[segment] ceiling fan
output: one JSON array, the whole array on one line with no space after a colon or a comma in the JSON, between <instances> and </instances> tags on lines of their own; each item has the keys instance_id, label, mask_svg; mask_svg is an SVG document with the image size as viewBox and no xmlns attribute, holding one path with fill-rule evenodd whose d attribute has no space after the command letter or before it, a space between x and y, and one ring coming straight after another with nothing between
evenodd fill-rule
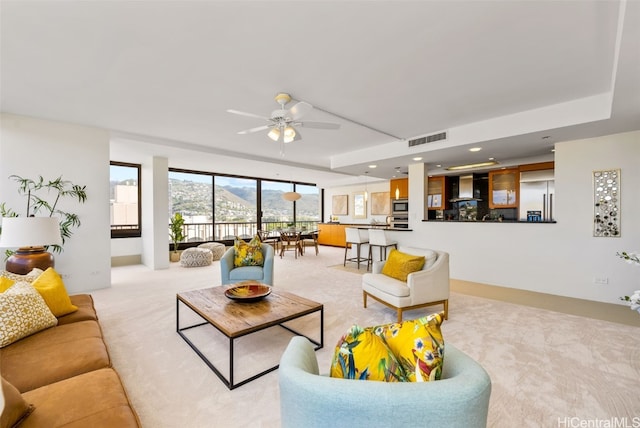
<instances>
[{"instance_id":1,"label":"ceiling fan","mask_svg":"<svg viewBox=\"0 0 640 428\"><path fill-rule=\"evenodd\" d=\"M300 118L313 109L312 105L302 101L298 102L287 110L285 107L292 99L290 95L286 93L280 93L275 96L275 101L280 105L280 109L273 111L270 117L261 116L256 114L229 109L227 112L244 116L262 119L268 122L268 124L244 130L238 132L238 134L247 134L265 130L269 130L267 134L270 139L277 142L289 143L295 141L301 140L301 134L295 127L302 127L320 129L339 129L341 124L327 122L305 121L300 121Z\"/></svg>"}]
</instances>

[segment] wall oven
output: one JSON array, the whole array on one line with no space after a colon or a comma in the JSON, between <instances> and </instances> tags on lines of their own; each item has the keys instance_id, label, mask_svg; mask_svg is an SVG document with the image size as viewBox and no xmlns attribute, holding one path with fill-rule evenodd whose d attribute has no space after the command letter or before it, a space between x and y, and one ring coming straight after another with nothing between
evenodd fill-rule
<instances>
[{"instance_id":1,"label":"wall oven","mask_svg":"<svg viewBox=\"0 0 640 428\"><path fill-rule=\"evenodd\" d=\"M401 229L408 229L409 227L408 217L392 217L390 225L392 228Z\"/></svg>"},{"instance_id":2,"label":"wall oven","mask_svg":"<svg viewBox=\"0 0 640 428\"><path fill-rule=\"evenodd\" d=\"M399 199L397 200L392 200L392 214L390 224L392 228L409 229L409 224L408 199Z\"/></svg>"},{"instance_id":3,"label":"wall oven","mask_svg":"<svg viewBox=\"0 0 640 428\"><path fill-rule=\"evenodd\" d=\"M392 212L395 216L396 213L408 213L408 200L406 199L400 199L396 200L392 200Z\"/></svg>"}]
</instances>

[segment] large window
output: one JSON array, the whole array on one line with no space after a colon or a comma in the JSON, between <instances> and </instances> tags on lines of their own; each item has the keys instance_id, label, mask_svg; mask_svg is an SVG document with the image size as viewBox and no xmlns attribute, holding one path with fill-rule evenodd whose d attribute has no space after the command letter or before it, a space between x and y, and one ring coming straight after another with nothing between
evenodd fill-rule
<instances>
[{"instance_id":1,"label":"large window","mask_svg":"<svg viewBox=\"0 0 640 428\"><path fill-rule=\"evenodd\" d=\"M141 185L140 181L141 175L141 166L137 164L133 164L120 162L110 162L110 211L111 233L111 238L136 237L141 237Z\"/></svg>"},{"instance_id":2,"label":"large window","mask_svg":"<svg viewBox=\"0 0 640 428\"><path fill-rule=\"evenodd\" d=\"M313 230L317 229L317 224L321 221L320 212L320 189L315 186L296 184L295 191L299 193L301 197L296 203L296 217L295 221L298 226L309 230Z\"/></svg>"},{"instance_id":3,"label":"large window","mask_svg":"<svg viewBox=\"0 0 640 428\"><path fill-rule=\"evenodd\" d=\"M250 239L256 234L257 228L257 180L255 179L221 176L215 176L215 237L219 240L223 240L234 239L235 236L245 239Z\"/></svg>"},{"instance_id":4,"label":"large window","mask_svg":"<svg viewBox=\"0 0 640 428\"><path fill-rule=\"evenodd\" d=\"M285 225L294 223L294 211L293 203L284 200L282 196L284 192L292 191L293 185L289 183L269 181L263 180L261 188L261 197L262 217L261 219L262 229L270 231L281 228Z\"/></svg>"},{"instance_id":5,"label":"large window","mask_svg":"<svg viewBox=\"0 0 640 428\"><path fill-rule=\"evenodd\" d=\"M185 223L184 237L187 242L203 242L215 240L211 226L213 219L213 176L209 174L194 173L188 172L169 171L169 218L178 212L182 215Z\"/></svg>"},{"instance_id":6,"label":"large window","mask_svg":"<svg viewBox=\"0 0 640 428\"><path fill-rule=\"evenodd\" d=\"M195 242L232 240L237 236L246 239L253 238L259 229L273 230L293 225L310 230L316 228L320 218L319 189L314 186L267 180L256 178L219 175L213 173L170 169L169 174L169 217L179 211L185 220L185 243ZM295 203L282 199L283 194L294 189L303 196Z\"/></svg>"}]
</instances>

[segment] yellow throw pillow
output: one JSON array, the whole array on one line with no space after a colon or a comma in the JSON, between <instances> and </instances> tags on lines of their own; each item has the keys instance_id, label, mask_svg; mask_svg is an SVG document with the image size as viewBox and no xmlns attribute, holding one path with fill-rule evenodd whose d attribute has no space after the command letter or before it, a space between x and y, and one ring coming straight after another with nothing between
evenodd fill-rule
<instances>
[{"instance_id":1,"label":"yellow throw pillow","mask_svg":"<svg viewBox=\"0 0 640 428\"><path fill-rule=\"evenodd\" d=\"M235 252L234 267L251 266L263 266L264 262L264 258L262 252L261 242L259 236L257 235L248 243L236 236L234 247Z\"/></svg>"},{"instance_id":2,"label":"yellow throw pillow","mask_svg":"<svg viewBox=\"0 0 640 428\"><path fill-rule=\"evenodd\" d=\"M372 327L373 332L381 338L395 355L403 369L408 381L420 382L437 380L441 378L444 355L444 341L440 326L444 318L444 313L437 313L415 320L408 320L401 323L394 323Z\"/></svg>"},{"instance_id":3,"label":"yellow throw pillow","mask_svg":"<svg viewBox=\"0 0 640 428\"><path fill-rule=\"evenodd\" d=\"M74 312L79 308L72 304L60 275L52 268L48 268L45 272L40 275L32 284L34 288L38 291L43 298L53 314L58 317Z\"/></svg>"},{"instance_id":4,"label":"yellow throw pillow","mask_svg":"<svg viewBox=\"0 0 640 428\"><path fill-rule=\"evenodd\" d=\"M332 362L330 373L331 377L362 380L371 380L391 382L405 381L403 371L394 355L381 339L370 330L354 325L349 330L337 343Z\"/></svg>"},{"instance_id":5,"label":"yellow throw pillow","mask_svg":"<svg viewBox=\"0 0 640 428\"><path fill-rule=\"evenodd\" d=\"M44 271L38 268L33 268L28 274L24 275L16 274L11 272L5 271L0 271L0 278L7 278L12 280L15 282L26 282L31 283L40 276Z\"/></svg>"},{"instance_id":6,"label":"yellow throw pillow","mask_svg":"<svg viewBox=\"0 0 640 428\"><path fill-rule=\"evenodd\" d=\"M4 292L0 294L0 348L4 347L20 339L45 329L56 325L58 321L49 308L42 297L31 284L24 282L17 282Z\"/></svg>"},{"instance_id":7,"label":"yellow throw pillow","mask_svg":"<svg viewBox=\"0 0 640 428\"><path fill-rule=\"evenodd\" d=\"M7 277L0 277L0 292L4 292L14 284L15 282L14 280Z\"/></svg>"},{"instance_id":8,"label":"yellow throw pillow","mask_svg":"<svg viewBox=\"0 0 640 428\"><path fill-rule=\"evenodd\" d=\"M402 281L406 282L408 274L421 270L425 263L425 257L412 255L401 252L395 249L392 249L384 266L381 272L383 274Z\"/></svg>"}]
</instances>

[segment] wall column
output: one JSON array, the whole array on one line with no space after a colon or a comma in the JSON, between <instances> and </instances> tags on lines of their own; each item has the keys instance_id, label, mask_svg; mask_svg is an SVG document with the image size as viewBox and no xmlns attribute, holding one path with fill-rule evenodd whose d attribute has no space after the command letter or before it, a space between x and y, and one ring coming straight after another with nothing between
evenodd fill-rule
<instances>
[{"instance_id":1,"label":"wall column","mask_svg":"<svg viewBox=\"0 0 640 428\"><path fill-rule=\"evenodd\" d=\"M169 268L168 208L169 204L168 195L168 159L163 157L153 157L148 165L142 165L142 203L143 209L142 238L142 263L148 267L156 270Z\"/></svg>"}]
</instances>

